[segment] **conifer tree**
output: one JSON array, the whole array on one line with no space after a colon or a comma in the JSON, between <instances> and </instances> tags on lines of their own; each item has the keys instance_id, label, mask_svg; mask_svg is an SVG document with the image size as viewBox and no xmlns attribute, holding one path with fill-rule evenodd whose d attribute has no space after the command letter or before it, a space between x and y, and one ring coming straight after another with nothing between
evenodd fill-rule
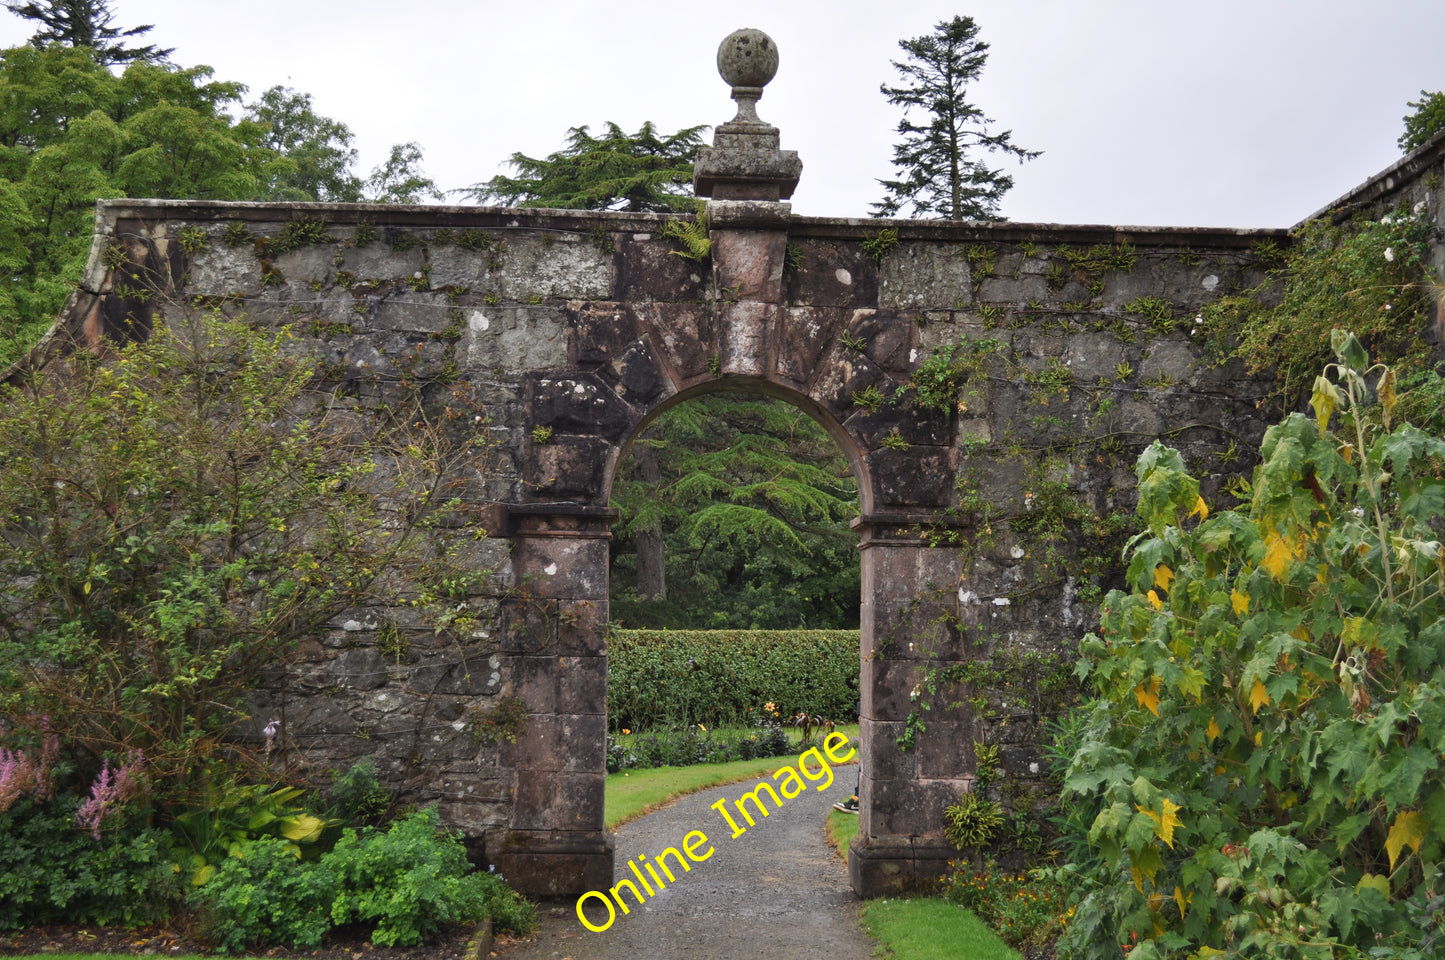
<instances>
[{"instance_id":1,"label":"conifer tree","mask_svg":"<svg viewBox=\"0 0 1445 960\"><path fill-rule=\"evenodd\" d=\"M143 47L126 47L123 41L141 36L152 30L154 25L144 25L126 30L120 30L112 26L114 15L107 0L5 0L4 6L17 16L40 23L41 27L31 39L30 43L40 49L52 43L91 49L101 64L126 64L139 61L165 61L174 48L159 49L151 43Z\"/></svg>"},{"instance_id":2,"label":"conifer tree","mask_svg":"<svg viewBox=\"0 0 1445 960\"><path fill-rule=\"evenodd\" d=\"M518 176L499 176L456 192L481 202L497 202L511 206L646 212L692 212L696 203L692 197L693 166L705 126L688 127L667 136L648 121L634 134L627 134L616 124L608 121L604 135L594 138L586 125L569 129L566 147L540 160L515 152L508 162Z\"/></svg>"},{"instance_id":3,"label":"conifer tree","mask_svg":"<svg viewBox=\"0 0 1445 960\"><path fill-rule=\"evenodd\" d=\"M896 131L902 139L894 146L893 163L900 175L897 180L879 180L887 192L883 200L873 205L874 216L893 216L910 206L910 216L962 220L997 220L999 199L1013 186L1013 177L987 164L977 152L1000 153L1025 161L1040 155L1013 144L1010 131L989 133L990 119L965 97L967 85L978 78L986 62L989 45L977 38L979 28L969 16L936 23L934 33L898 42L907 55L903 62L892 61L904 83L900 86L881 85L880 90L891 104L905 109ZM912 110L922 111L922 123L909 116Z\"/></svg>"}]
</instances>

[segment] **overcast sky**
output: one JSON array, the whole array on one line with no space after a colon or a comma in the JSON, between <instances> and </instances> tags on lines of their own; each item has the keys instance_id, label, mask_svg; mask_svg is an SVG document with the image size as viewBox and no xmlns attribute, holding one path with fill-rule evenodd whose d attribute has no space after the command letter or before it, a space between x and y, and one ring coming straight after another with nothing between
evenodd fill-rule
<instances>
[{"instance_id":1,"label":"overcast sky","mask_svg":"<svg viewBox=\"0 0 1445 960\"><path fill-rule=\"evenodd\" d=\"M974 17L991 49L989 63L968 95L1017 142L1044 155L1012 170L1017 182L1001 211L1015 221L1250 227L1290 226L1394 161L1407 101L1445 86L1445 3L1440 0L1200 0L971 0L965 5L928 0L738 0L728 3L443 0L114 0L117 27L155 23L148 40L174 49L177 64L210 64L217 78L246 83L254 95L277 83L312 93L317 110L352 127L365 172L384 158L392 142L417 141L425 150L427 172L445 188L465 186L501 172L511 152L542 156L560 147L567 127L613 120L631 132L648 119L666 131L729 120L734 106L714 67L717 43L736 27L760 27L778 42L782 65L758 108L805 164L793 212L813 216L865 216L887 176L897 112L877 90L895 77L888 61L902 57L897 40L921 35L957 13ZM0 10L0 44L16 45L34 33L29 23Z\"/></svg>"}]
</instances>

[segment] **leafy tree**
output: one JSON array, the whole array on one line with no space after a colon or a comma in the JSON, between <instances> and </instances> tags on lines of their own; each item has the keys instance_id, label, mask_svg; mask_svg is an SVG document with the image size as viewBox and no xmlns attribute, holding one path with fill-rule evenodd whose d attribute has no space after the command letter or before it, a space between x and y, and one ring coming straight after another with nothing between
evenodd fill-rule
<instances>
[{"instance_id":1,"label":"leafy tree","mask_svg":"<svg viewBox=\"0 0 1445 960\"><path fill-rule=\"evenodd\" d=\"M353 133L345 124L316 114L313 108L311 95L278 85L267 89L257 101L247 107L246 118L265 128L260 143L277 155L279 161L269 166L257 198L269 201L309 201L358 202L362 200L362 183L352 170L357 158Z\"/></svg>"},{"instance_id":2,"label":"leafy tree","mask_svg":"<svg viewBox=\"0 0 1445 960\"><path fill-rule=\"evenodd\" d=\"M94 772L105 758L142 756L147 777L162 798L182 798L202 781L223 741L231 770L245 752L227 735L247 719L243 701L261 672L283 662L295 644L352 605L410 597L425 605L446 593L450 612L483 573L457 571L444 534L434 535L423 552L415 534L440 514L466 508L446 495L446 478L485 467L485 447L458 447L443 435L474 413L464 395L432 408L403 395L392 412L344 412L318 388L316 360L300 359L287 333L268 333L212 315L185 326L157 328L146 342L125 347L111 362L77 354L0 393L0 637L0 716L9 744L58 735L73 769Z\"/></svg>"},{"instance_id":3,"label":"leafy tree","mask_svg":"<svg viewBox=\"0 0 1445 960\"><path fill-rule=\"evenodd\" d=\"M987 60L988 44L977 39L979 28L969 16L936 23L934 33L898 42L907 55L904 61L891 61L903 80L903 86L881 85L880 90L891 104L905 109L896 131L901 139L894 147L893 163L901 175L898 180L879 180L886 190L884 199L872 205L875 216L894 216L907 205L914 217L930 216L954 220L997 220L999 200L1013 185L1013 177L987 165L977 151L1014 156L1021 162L1040 155L1012 144L1011 131L989 133L991 120L965 98L967 85L978 78ZM923 123L915 123L908 114L915 108L923 113Z\"/></svg>"},{"instance_id":4,"label":"leafy tree","mask_svg":"<svg viewBox=\"0 0 1445 960\"><path fill-rule=\"evenodd\" d=\"M495 202L512 206L645 212L693 212L692 186L693 166L706 126L686 127L671 135L661 135L650 121L633 134L626 134L616 123L608 122L602 137L592 137L587 126L575 127L568 131L566 147L540 160L515 152L509 162L519 176L498 176L458 192L480 202Z\"/></svg>"},{"instance_id":5,"label":"leafy tree","mask_svg":"<svg viewBox=\"0 0 1445 960\"><path fill-rule=\"evenodd\" d=\"M8 364L42 334L80 278L92 239L95 200L100 197L141 196L247 199L255 196L261 169L276 156L259 145L259 126L233 123L227 113L245 91L242 85L213 80L207 67L181 68L162 63L133 62L118 76L101 64L90 49L53 44L43 50L26 46L0 52L0 159L0 200L16 242L10 245L13 267L0 276L0 365Z\"/></svg>"},{"instance_id":6,"label":"leafy tree","mask_svg":"<svg viewBox=\"0 0 1445 960\"><path fill-rule=\"evenodd\" d=\"M1421 100L1407 102L1407 106L1413 108L1415 112L1404 117L1405 131L1398 140L1398 144L1405 153L1422 146L1445 127L1445 91L1429 92L1421 89Z\"/></svg>"},{"instance_id":7,"label":"leafy tree","mask_svg":"<svg viewBox=\"0 0 1445 960\"><path fill-rule=\"evenodd\" d=\"M755 395L724 393L698 398L667 410L634 444L656 456L657 480L624 468L614 488L614 502L624 513L615 544L613 614L631 626L742 627L746 628L849 627L858 625L858 564L856 538L846 523L857 511L856 483L835 444L815 422L789 404ZM668 602L645 602L650 593L637 588L637 571L647 562L640 541L647 532L656 532L662 540Z\"/></svg>"},{"instance_id":8,"label":"leafy tree","mask_svg":"<svg viewBox=\"0 0 1445 960\"><path fill-rule=\"evenodd\" d=\"M421 151L415 144L398 145L365 183L353 171L352 132L343 124L315 114L309 96L281 86L268 90L236 120L245 85L213 79L211 68L136 60L117 76L87 47L52 44L42 49L26 46L0 51L0 294L0 370L9 365L43 334L81 277L92 240L95 200L106 197L302 200L412 202L441 194L420 171Z\"/></svg>"},{"instance_id":9,"label":"leafy tree","mask_svg":"<svg viewBox=\"0 0 1445 960\"><path fill-rule=\"evenodd\" d=\"M1267 431L1244 511L1210 514L1178 453L1155 443L1138 461L1139 513L1148 528L1132 544L1128 593L1112 591L1104 605L1100 634L1084 638L1078 672L1098 690L1063 786L1072 841L1095 852L1069 868L1082 899L1058 948L1061 958L1115 958L1126 943L1132 960L1144 958L1438 956L1445 924L1438 887L1445 836L1445 560L1441 546L1445 485L1445 442L1395 418L1406 407L1396 394L1394 371L1369 364L1355 336L1334 332L1335 361L1314 384L1313 419L1297 412Z\"/></svg>"},{"instance_id":10,"label":"leafy tree","mask_svg":"<svg viewBox=\"0 0 1445 960\"><path fill-rule=\"evenodd\" d=\"M148 61L164 61L174 49L159 49L152 44L141 47L126 47L123 41L147 34L155 25L145 25L122 31L112 26L114 15L107 0L5 0L4 6L11 12L23 18L37 22L42 26L29 42L39 49L52 43L91 49L100 63L108 65Z\"/></svg>"},{"instance_id":11,"label":"leafy tree","mask_svg":"<svg viewBox=\"0 0 1445 960\"><path fill-rule=\"evenodd\" d=\"M423 174L420 166L423 156L420 146L414 142L393 145L387 161L373 170L365 183L366 194L372 202L381 203L414 204L423 202L426 198L441 199L445 196L437 187L434 181Z\"/></svg>"}]
</instances>

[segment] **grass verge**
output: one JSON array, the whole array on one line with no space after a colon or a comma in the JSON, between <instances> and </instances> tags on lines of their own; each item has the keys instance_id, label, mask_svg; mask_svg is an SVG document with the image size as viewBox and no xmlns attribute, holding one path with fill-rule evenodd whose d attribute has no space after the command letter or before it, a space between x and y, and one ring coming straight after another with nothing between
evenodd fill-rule
<instances>
[{"instance_id":1,"label":"grass verge","mask_svg":"<svg viewBox=\"0 0 1445 960\"><path fill-rule=\"evenodd\" d=\"M848 847L859 828L859 817L856 813L852 814L846 813L836 810L830 810L825 823L826 834L830 845L834 847L840 858L847 861Z\"/></svg>"},{"instance_id":2,"label":"grass verge","mask_svg":"<svg viewBox=\"0 0 1445 960\"><path fill-rule=\"evenodd\" d=\"M605 817L607 829L613 830L664 805L677 797L714 786L744 780L761 778L796 762L796 757L788 755L724 763L628 770L606 776L605 795ZM842 785L841 799L851 795L856 778L856 763L835 767L834 787ZM856 740L858 730L857 725L839 727L838 731Z\"/></svg>"},{"instance_id":3,"label":"grass verge","mask_svg":"<svg viewBox=\"0 0 1445 960\"><path fill-rule=\"evenodd\" d=\"M933 898L875 900L864 904L862 915L864 928L891 956L908 960L955 960L960 957L976 960L1022 960L1020 954L1008 946L967 909L944 900Z\"/></svg>"}]
</instances>

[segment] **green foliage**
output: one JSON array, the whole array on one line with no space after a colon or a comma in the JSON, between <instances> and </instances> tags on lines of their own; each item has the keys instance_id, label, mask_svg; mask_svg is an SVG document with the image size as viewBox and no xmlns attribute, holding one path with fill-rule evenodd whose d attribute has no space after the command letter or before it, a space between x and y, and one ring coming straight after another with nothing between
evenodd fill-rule
<instances>
[{"instance_id":1,"label":"green foliage","mask_svg":"<svg viewBox=\"0 0 1445 960\"><path fill-rule=\"evenodd\" d=\"M619 468L612 497L622 516L614 531L612 615L631 625L677 627L848 627L857 625L858 559L856 536L847 526L857 509L856 485L851 472L829 435L800 410L782 401L741 393L718 393L694 399L666 410L634 443L632 457ZM665 565L664 600L642 598L638 571L649 561Z\"/></svg>"},{"instance_id":2,"label":"green foliage","mask_svg":"<svg viewBox=\"0 0 1445 960\"><path fill-rule=\"evenodd\" d=\"M265 90L256 102L247 105L246 119L263 128L260 143L276 154L277 162L268 165L258 182L257 199L276 201L358 202L363 199L361 179L351 170L357 158L353 134L346 124L315 114L311 95L278 85Z\"/></svg>"},{"instance_id":3,"label":"green foliage","mask_svg":"<svg viewBox=\"0 0 1445 960\"><path fill-rule=\"evenodd\" d=\"M861 252L881 265L882 260L899 244L899 234L897 228L886 228L881 230L873 237L864 239L860 244Z\"/></svg>"},{"instance_id":4,"label":"green foliage","mask_svg":"<svg viewBox=\"0 0 1445 960\"><path fill-rule=\"evenodd\" d=\"M332 926L329 910L338 890L334 871L311 864L302 864L285 842L272 836L237 843L234 855L226 857L213 877L191 895L191 903L199 908L204 923L222 951L243 952L248 948L278 943L294 949L315 948Z\"/></svg>"},{"instance_id":5,"label":"green foliage","mask_svg":"<svg viewBox=\"0 0 1445 960\"><path fill-rule=\"evenodd\" d=\"M1048 877L1044 871L1012 872L1001 870L995 863L986 863L978 868L959 862L950 862L950 872L942 881L941 895L946 899L969 909L1008 944L1017 948L1038 950L1050 946L1066 925L1069 912L1065 906L1069 892L1067 887Z\"/></svg>"},{"instance_id":6,"label":"green foliage","mask_svg":"<svg viewBox=\"0 0 1445 960\"><path fill-rule=\"evenodd\" d=\"M91 242L96 198L138 197L237 200L361 200L363 183L349 171L355 155L346 126L314 115L309 97L286 88L271 88L238 119L244 85L213 80L211 68L172 66L151 46L123 57L96 32L93 38L0 50L0 85L7 93L0 107L0 300L0 368L16 360L43 334L81 277ZM376 199L409 202L435 189L416 170L421 155L414 145L401 145L367 183ZM52 7L62 18L110 22L103 3L85 0L67 4L27 3L24 8ZM232 223L224 238L229 247L250 241L243 225ZM107 64L125 62L124 72L114 73Z\"/></svg>"},{"instance_id":7,"label":"green foliage","mask_svg":"<svg viewBox=\"0 0 1445 960\"><path fill-rule=\"evenodd\" d=\"M165 920L180 889L172 865L171 838L165 831L149 828L136 810L126 810L120 820L108 819L106 833L99 842L76 824L78 798L68 793L47 800L21 799L0 815L0 931L50 923L144 923Z\"/></svg>"},{"instance_id":8,"label":"green foliage","mask_svg":"<svg viewBox=\"0 0 1445 960\"><path fill-rule=\"evenodd\" d=\"M1072 845L1096 852L1072 867L1069 882L1084 894L1058 952L1067 957L1115 957L1120 943L1137 943L1130 955L1152 957L1304 957L1424 955L1441 930L1436 894L1445 827L1445 580L1440 521L1445 505L1445 442L1400 421L1393 371L1367 365L1365 350L1353 336L1337 332L1331 340L1337 361L1314 383L1314 419L1295 413L1267 431L1244 511L1209 514L1178 454L1156 443L1139 458L1139 514L1148 529L1130 544L1129 592L1113 591L1106 600L1099 634L1084 638L1078 670L1099 694L1081 718L1080 742L1063 785Z\"/></svg>"},{"instance_id":9,"label":"green foliage","mask_svg":"<svg viewBox=\"0 0 1445 960\"><path fill-rule=\"evenodd\" d=\"M678 767L702 764L718 764L778 756L795 756L819 741L804 737L801 741L789 737L779 718L764 714L759 726L746 731L716 731L699 724L690 724L681 728L668 728L608 738L607 769L610 774L627 769L644 769L665 766Z\"/></svg>"},{"instance_id":10,"label":"green foliage","mask_svg":"<svg viewBox=\"0 0 1445 960\"><path fill-rule=\"evenodd\" d=\"M400 204L418 204L429 200L442 200L445 195L431 178L425 176L421 169L423 158L422 148L415 142L392 145L386 160L372 171L363 183L364 194L369 201L377 203Z\"/></svg>"},{"instance_id":11,"label":"green foliage","mask_svg":"<svg viewBox=\"0 0 1445 960\"><path fill-rule=\"evenodd\" d=\"M392 792L378 780L374 761L368 756L357 761L343 773L333 771L333 778L329 794L331 802L330 816L349 825L377 825L393 804Z\"/></svg>"},{"instance_id":12,"label":"green foliage","mask_svg":"<svg viewBox=\"0 0 1445 960\"><path fill-rule=\"evenodd\" d=\"M0 571L9 587L0 596L0 719L13 731L32 731L47 716L71 760L92 771L106 758L139 750L163 811L204 787L212 756L224 741L233 764L247 756L232 734L248 717L242 705L261 671L284 661L300 637L314 635L342 610L365 602L396 603L398 590L409 591L426 613L455 607L438 599L437 584L457 577L450 546L422 551L413 534L461 506L447 499L444 478L481 463L485 448L458 448L444 439L440 425L463 414L453 407L421 408L415 396L399 394L397 406L357 420L333 421L318 387L315 362L298 360L287 331L268 333L208 313L175 329L159 324L146 342L119 348L108 361L78 354L4 390L0 419ZM374 474L378 460L387 463L385 480Z\"/></svg>"},{"instance_id":13,"label":"green foliage","mask_svg":"<svg viewBox=\"0 0 1445 960\"><path fill-rule=\"evenodd\" d=\"M292 858L315 855L326 828L338 825L311 814L299 801L304 791L295 787L274 787L264 784L239 784L224 781L218 784L205 784L188 799L189 809L176 813L171 828L180 848L190 852L188 879L193 886L203 885L214 876L219 865L237 854L247 841L264 838L275 839Z\"/></svg>"},{"instance_id":14,"label":"green foliage","mask_svg":"<svg viewBox=\"0 0 1445 960\"><path fill-rule=\"evenodd\" d=\"M870 384L862 390L853 392L851 400L853 405L861 408L870 413L876 412L888 400L875 384Z\"/></svg>"},{"instance_id":15,"label":"green foliage","mask_svg":"<svg viewBox=\"0 0 1445 960\"><path fill-rule=\"evenodd\" d=\"M434 807L411 814L386 829L345 830L333 849L313 862L299 860L279 841L269 838L244 842L210 882L193 893L191 899L223 949L236 951L279 943L295 948L315 947L332 926L358 922L372 927L371 942L384 946L415 946L444 924L474 922L490 914L496 929L526 934L535 922L534 909L492 874L469 873L464 847L457 838L440 830Z\"/></svg>"},{"instance_id":16,"label":"green foliage","mask_svg":"<svg viewBox=\"0 0 1445 960\"><path fill-rule=\"evenodd\" d=\"M781 716L791 716L801 712L847 723L857 715L859 660L857 631L833 630L690 631L613 630L609 639L609 725L614 730L702 724L709 726L756 721L758 705L773 702Z\"/></svg>"},{"instance_id":17,"label":"green foliage","mask_svg":"<svg viewBox=\"0 0 1445 960\"><path fill-rule=\"evenodd\" d=\"M1409 152L1423 145L1435 136L1440 130L1445 129L1445 91L1428 92L1422 88L1419 101L1410 101L1406 105L1413 109L1413 113L1406 115L1403 119L1405 130L1398 140L1398 145L1403 152Z\"/></svg>"},{"instance_id":18,"label":"green foliage","mask_svg":"<svg viewBox=\"0 0 1445 960\"><path fill-rule=\"evenodd\" d=\"M515 744L524 731L529 712L526 702L515 696L507 696L501 698L491 709L473 708L470 714L473 718L472 734L475 742L494 744L504 741Z\"/></svg>"},{"instance_id":19,"label":"green foliage","mask_svg":"<svg viewBox=\"0 0 1445 960\"><path fill-rule=\"evenodd\" d=\"M477 202L495 202L514 206L642 212L695 212L697 202L692 195L693 166L705 126L688 127L670 135L661 135L650 121L633 134L627 134L615 123L607 122L603 136L594 138L586 125L569 129L566 147L539 160L517 152L509 159L517 177L497 176L459 191Z\"/></svg>"},{"instance_id":20,"label":"green foliage","mask_svg":"<svg viewBox=\"0 0 1445 960\"><path fill-rule=\"evenodd\" d=\"M152 44L141 47L126 47L125 39L142 36L152 30L154 25L144 25L124 30L112 26L114 17L109 0L5 0L4 7L18 16L39 23L40 27L30 41L31 46L42 49L50 45L86 48L93 54L98 62L107 66L142 61L164 61L174 49L159 49Z\"/></svg>"},{"instance_id":21,"label":"green foliage","mask_svg":"<svg viewBox=\"0 0 1445 960\"><path fill-rule=\"evenodd\" d=\"M1278 274L1264 287L1222 300L1204 309L1202 331L1216 338L1224 352L1237 337L1237 353L1254 373L1271 372L1275 377L1275 394L1285 409L1297 409L1316 374L1330 359L1330 331L1337 327L1353 330L1373 356L1395 365L1403 377L1429 366L1429 350L1423 335L1433 321L1434 306L1427 250L1430 222L1421 212L1399 211L1375 221L1338 225L1316 220L1302 227Z\"/></svg>"},{"instance_id":22,"label":"green foliage","mask_svg":"<svg viewBox=\"0 0 1445 960\"><path fill-rule=\"evenodd\" d=\"M944 835L959 851L976 851L992 842L1007 821L996 803L983 798L978 793L968 792L961 795L958 803L946 807L944 813Z\"/></svg>"},{"instance_id":23,"label":"green foliage","mask_svg":"<svg viewBox=\"0 0 1445 960\"><path fill-rule=\"evenodd\" d=\"M879 181L885 187L885 199L872 205L875 216L894 216L907 205L913 217L932 216L954 220L997 220L999 200L1013 185L1013 177L986 165L979 153L999 153L1024 161L1039 155L1013 144L1010 131L990 133L991 120L965 98L968 84L978 79L986 62L989 45L977 38L979 29L971 17L958 16L935 24L934 33L898 42L906 60L892 62L904 85L879 87L891 105L903 107L904 115L897 127L899 142L894 145L893 163L901 179ZM910 109L922 113L922 123L910 119Z\"/></svg>"},{"instance_id":24,"label":"green foliage","mask_svg":"<svg viewBox=\"0 0 1445 960\"><path fill-rule=\"evenodd\" d=\"M1158 297L1150 296L1144 296L1135 299L1123 307L1125 311L1142 317L1149 321L1150 325L1161 332L1168 333L1173 329L1174 319L1172 306L1168 301Z\"/></svg>"},{"instance_id":25,"label":"green foliage","mask_svg":"<svg viewBox=\"0 0 1445 960\"><path fill-rule=\"evenodd\" d=\"M711 255L711 241L708 229L707 219L704 213L700 213L692 220L670 220L664 223L659 231L661 237L671 240L680 247L671 253L697 263L706 263Z\"/></svg>"},{"instance_id":26,"label":"green foliage","mask_svg":"<svg viewBox=\"0 0 1445 960\"><path fill-rule=\"evenodd\" d=\"M329 234L326 223L318 217L303 217L297 220L289 221L275 237L269 238L263 243L258 243L258 257L262 251L269 256L278 256L306 246L333 244L335 238Z\"/></svg>"}]
</instances>

